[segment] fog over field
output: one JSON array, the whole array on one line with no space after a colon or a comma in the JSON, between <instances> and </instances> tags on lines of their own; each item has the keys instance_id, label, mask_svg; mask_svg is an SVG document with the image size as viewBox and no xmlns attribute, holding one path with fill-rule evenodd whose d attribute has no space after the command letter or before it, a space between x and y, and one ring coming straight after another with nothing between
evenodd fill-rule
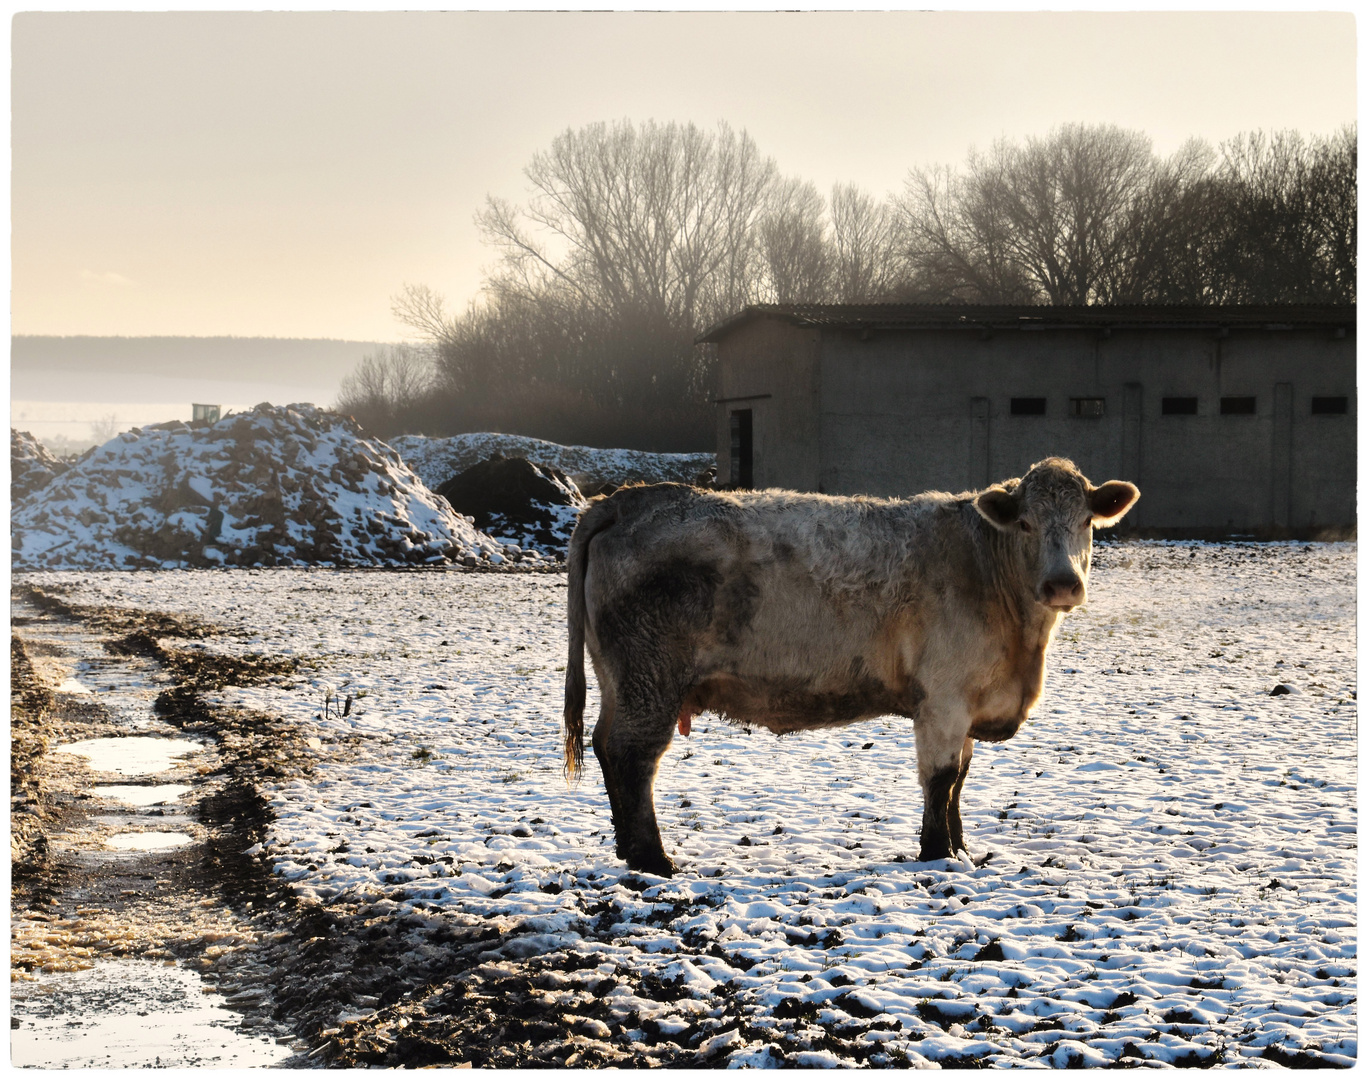
<instances>
[{"instance_id":1,"label":"fog over field","mask_svg":"<svg viewBox=\"0 0 1368 1080\"><path fill-rule=\"evenodd\" d=\"M69 448L64 443L91 445L105 440L95 437L167 420L190 420L192 402L215 404L238 413L264 401L279 405L303 401L327 407L335 402L342 381L365 355L382 347L379 342L263 337L115 337L14 335L11 348L11 426L29 431L57 451Z\"/></svg>"}]
</instances>

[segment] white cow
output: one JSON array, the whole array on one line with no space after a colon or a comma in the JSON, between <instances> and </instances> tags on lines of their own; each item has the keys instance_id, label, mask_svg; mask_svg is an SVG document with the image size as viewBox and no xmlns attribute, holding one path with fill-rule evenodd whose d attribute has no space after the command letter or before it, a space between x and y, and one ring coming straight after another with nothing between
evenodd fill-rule
<instances>
[{"instance_id":1,"label":"white cow","mask_svg":"<svg viewBox=\"0 0 1368 1080\"><path fill-rule=\"evenodd\" d=\"M1133 484L1113 480L1095 488L1067 459L1051 458L1034 465L1025 477L960 495L933 492L902 500L760 491L718 492L671 484L622 488L583 511L569 547L569 649L564 716L566 769L573 779L581 770L586 642L603 699L592 739L611 803L619 856L634 869L668 876L677 868L662 846L653 805L653 783L660 759L677 729L687 734L692 716L706 710L781 734L893 714L913 719L924 804L920 859L944 858L965 847L958 803L976 740L1002 741L1014 735L1041 694L1046 650L1061 615L1085 600L1093 529L1118 522L1140 494Z\"/></svg>"}]
</instances>

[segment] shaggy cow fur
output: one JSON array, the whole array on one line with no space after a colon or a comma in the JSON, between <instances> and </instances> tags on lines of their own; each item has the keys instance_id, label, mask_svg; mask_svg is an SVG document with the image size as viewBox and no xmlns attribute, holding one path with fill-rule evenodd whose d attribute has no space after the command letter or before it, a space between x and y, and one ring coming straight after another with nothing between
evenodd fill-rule
<instances>
[{"instance_id":1,"label":"shaggy cow fur","mask_svg":"<svg viewBox=\"0 0 1368 1080\"><path fill-rule=\"evenodd\" d=\"M1051 457L1023 476L975 493L929 493L903 500L762 491L711 492L676 484L629 487L594 502L580 517L569 548L569 643L564 720L567 776L576 777L582 766L583 712L587 695L582 651L587 644L603 699L592 739L611 803L619 856L635 869L669 876L676 868L662 846L652 803L655 770L676 729L687 734L692 716L705 710L782 734L892 714L913 719L924 806L920 858L937 859L965 849L958 803L976 739L999 741L1013 736L1041 694L1046 650L1060 615L1085 600L1093 529L1119 521L1140 494L1129 482L1113 481L1094 488L1071 462Z\"/></svg>"}]
</instances>

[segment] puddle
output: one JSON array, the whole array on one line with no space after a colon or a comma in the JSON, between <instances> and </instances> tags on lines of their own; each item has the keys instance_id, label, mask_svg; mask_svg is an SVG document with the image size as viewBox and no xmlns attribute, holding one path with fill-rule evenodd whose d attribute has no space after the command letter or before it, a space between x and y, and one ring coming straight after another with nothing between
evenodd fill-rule
<instances>
[{"instance_id":1,"label":"puddle","mask_svg":"<svg viewBox=\"0 0 1368 1080\"><path fill-rule=\"evenodd\" d=\"M168 679L154 660L140 656L113 656L104 648L103 639L78 623L47 618L30 602L22 600L12 607L12 616L30 617L22 632L35 671L42 680L63 694L98 696L100 704L112 717L134 727L146 728L156 722L151 714L152 705L158 692L167 685Z\"/></svg>"},{"instance_id":2,"label":"puddle","mask_svg":"<svg viewBox=\"0 0 1368 1080\"><path fill-rule=\"evenodd\" d=\"M108 848L118 851L136 851L141 852L171 850L192 843L193 839L190 835L182 832L142 832L140 833L122 833L106 838L104 842Z\"/></svg>"},{"instance_id":3,"label":"puddle","mask_svg":"<svg viewBox=\"0 0 1368 1080\"><path fill-rule=\"evenodd\" d=\"M180 796L193 790L192 786L183 784L139 785L127 784L97 786L86 789L87 793L100 798L116 800L127 805L145 807L176 803Z\"/></svg>"},{"instance_id":4,"label":"puddle","mask_svg":"<svg viewBox=\"0 0 1368 1080\"><path fill-rule=\"evenodd\" d=\"M279 1064L293 1054L288 1045L237 1029L242 1020L194 972L145 960L104 961L87 970L47 976L38 984L14 984L11 1002L11 1059L13 1066L48 1069L75 1068L205 1067L228 1068L264 1067Z\"/></svg>"},{"instance_id":5,"label":"puddle","mask_svg":"<svg viewBox=\"0 0 1368 1080\"><path fill-rule=\"evenodd\" d=\"M147 736L130 736L122 738L91 739L55 747L52 751L77 755L87 758L91 770L132 776L164 772L184 762L175 760L205 749L204 744L184 738L162 738Z\"/></svg>"}]
</instances>

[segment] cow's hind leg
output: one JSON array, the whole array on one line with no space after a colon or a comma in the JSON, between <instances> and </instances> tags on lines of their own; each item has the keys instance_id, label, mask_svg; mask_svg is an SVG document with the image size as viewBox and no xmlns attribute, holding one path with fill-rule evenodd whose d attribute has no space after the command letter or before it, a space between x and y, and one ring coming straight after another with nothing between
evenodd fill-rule
<instances>
[{"instance_id":1,"label":"cow's hind leg","mask_svg":"<svg viewBox=\"0 0 1368 1080\"><path fill-rule=\"evenodd\" d=\"M622 705L600 738L601 725L594 730L594 749L603 770L613 812L617 854L634 870L670 877L678 867L664 851L654 808L653 785L659 763L673 736L677 710L667 708L647 709Z\"/></svg>"},{"instance_id":2,"label":"cow's hind leg","mask_svg":"<svg viewBox=\"0 0 1368 1080\"><path fill-rule=\"evenodd\" d=\"M966 738L961 749L960 764L958 774L951 790L947 819L951 851L961 851L968 855L968 850L964 840L963 829L960 811L960 797L973 755L973 738Z\"/></svg>"},{"instance_id":3,"label":"cow's hind leg","mask_svg":"<svg viewBox=\"0 0 1368 1080\"><path fill-rule=\"evenodd\" d=\"M592 735L592 746L602 772L610 804L612 820L617 841L616 852L619 858L625 857L622 841L623 831L621 823L625 820L619 791L620 787L613 759L608 752L608 736L612 729L616 710L611 684L600 677L600 686L604 688L599 718Z\"/></svg>"}]
</instances>

